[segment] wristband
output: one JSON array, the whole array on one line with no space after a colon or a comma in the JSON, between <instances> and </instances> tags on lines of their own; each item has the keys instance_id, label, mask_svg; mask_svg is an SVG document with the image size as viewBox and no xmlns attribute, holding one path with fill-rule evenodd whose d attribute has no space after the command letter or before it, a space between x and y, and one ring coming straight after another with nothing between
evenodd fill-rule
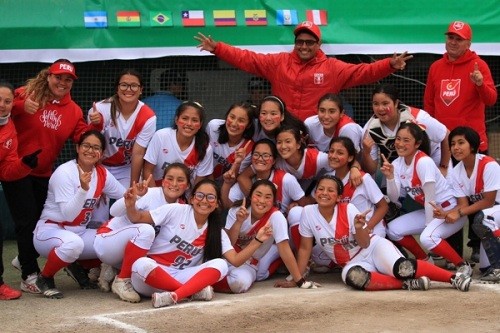
<instances>
[{"instance_id":1,"label":"wristband","mask_svg":"<svg viewBox=\"0 0 500 333\"><path fill-rule=\"evenodd\" d=\"M355 168L359 170L361 170L360 167L359 167L356 165L352 165L350 168L350 169Z\"/></svg>"},{"instance_id":2,"label":"wristband","mask_svg":"<svg viewBox=\"0 0 500 333\"><path fill-rule=\"evenodd\" d=\"M299 288L305 283L305 279L303 278L302 277L299 281L295 282L298 288L299 286Z\"/></svg>"},{"instance_id":3,"label":"wristband","mask_svg":"<svg viewBox=\"0 0 500 333\"><path fill-rule=\"evenodd\" d=\"M263 240L262 242L261 240L256 237L258 236L255 236L254 239L258 242L262 244L263 244Z\"/></svg>"}]
</instances>

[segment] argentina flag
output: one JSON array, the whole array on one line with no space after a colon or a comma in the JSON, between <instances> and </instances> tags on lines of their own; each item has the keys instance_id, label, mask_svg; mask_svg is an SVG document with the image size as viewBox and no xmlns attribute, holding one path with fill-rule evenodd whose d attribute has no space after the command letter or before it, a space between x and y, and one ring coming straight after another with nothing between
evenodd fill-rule
<instances>
[{"instance_id":1,"label":"argentina flag","mask_svg":"<svg viewBox=\"0 0 500 333\"><path fill-rule=\"evenodd\" d=\"M84 17L85 27L88 28L106 28L107 26L107 15L106 11L85 11L84 13Z\"/></svg>"}]
</instances>

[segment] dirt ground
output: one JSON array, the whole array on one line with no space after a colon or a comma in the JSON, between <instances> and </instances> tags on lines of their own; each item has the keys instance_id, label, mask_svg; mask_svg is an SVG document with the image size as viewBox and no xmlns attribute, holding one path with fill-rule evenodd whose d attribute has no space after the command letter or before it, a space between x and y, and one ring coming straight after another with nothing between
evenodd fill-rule
<instances>
[{"instance_id":1,"label":"dirt ground","mask_svg":"<svg viewBox=\"0 0 500 333\"><path fill-rule=\"evenodd\" d=\"M184 302L171 307L156 309L152 308L150 299L143 299L141 303L132 304L121 301L112 294L103 293L97 290L80 290L74 281L62 272L56 276L56 283L66 297L60 300L45 299L42 295L25 294L17 301L0 301L0 332L132 332L136 333L151 332L236 332L304 332L308 331L321 332L426 332L447 331L500 332L500 285L486 285L473 282L469 292L461 292L444 283L433 282L429 291L408 291L360 292L349 289L341 282L339 273L315 274L310 279L322 283L323 287L315 290L289 289L273 289L273 282L285 276L278 276L272 280L257 283L248 293L237 295L217 294L211 302ZM19 277L10 265L10 261L4 255L6 282L17 287Z\"/></svg>"}]
</instances>

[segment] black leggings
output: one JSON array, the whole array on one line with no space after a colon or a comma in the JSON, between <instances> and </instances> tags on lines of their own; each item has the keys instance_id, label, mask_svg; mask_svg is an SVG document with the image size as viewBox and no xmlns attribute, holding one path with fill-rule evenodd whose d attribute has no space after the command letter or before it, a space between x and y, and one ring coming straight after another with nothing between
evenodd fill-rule
<instances>
[{"instance_id":1,"label":"black leggings","mask_svg":"<svg viewBox=\"0 0 500 333\"><path fill-rule=\"evenodd\" d=\"M15 229L18 248L18 257L22 267L22 278L26 279L28 275L40 272L37 260L39 256L33 245L33 232L41 214L47 195L49 178L43 177L28 176L19 180L10 182L2 182L5 196L15 225Z\"/></svg>"}]
</instances>

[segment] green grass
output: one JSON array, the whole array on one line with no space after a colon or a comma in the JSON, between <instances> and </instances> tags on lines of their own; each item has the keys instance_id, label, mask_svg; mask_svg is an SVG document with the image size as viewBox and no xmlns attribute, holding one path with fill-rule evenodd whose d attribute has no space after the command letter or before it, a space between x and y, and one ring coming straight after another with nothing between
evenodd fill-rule
<instances>
[{"instance_id":1,"label":"green grass","mask_svg":"<svg viewBox=\"0 0 500 333\"><path fill-rule=\"evenodd\" d=\"M16 288L19 288L19 284L21 280L21 276L20 272L15 269L11 264L12 259L18 254L17 248L17 244L15 240L4 240L3 245L3 254L4 274L3 276L4 282ZM44 258L39 258L38 260L40 268L44 266L46 259Z\"/></svg>"}]
</instances>

